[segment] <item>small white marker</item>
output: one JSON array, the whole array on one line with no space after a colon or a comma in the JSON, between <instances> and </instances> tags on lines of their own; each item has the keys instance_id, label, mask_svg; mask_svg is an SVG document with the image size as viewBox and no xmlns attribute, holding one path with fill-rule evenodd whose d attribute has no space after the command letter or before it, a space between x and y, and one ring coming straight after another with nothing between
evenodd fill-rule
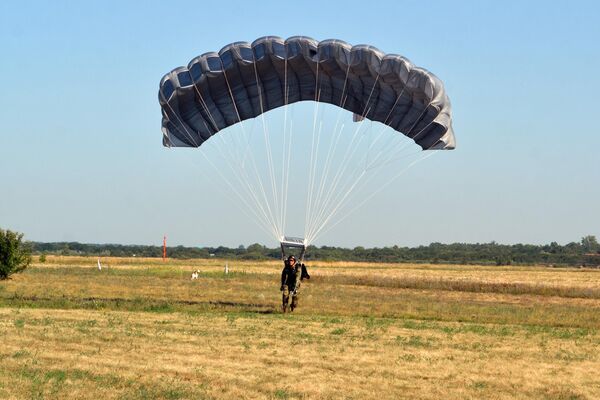
<instances>
[{"instance_id":1,"label":"small white marker","mask_svg":"<svg viewBox=\"0 0 600 400\"><path fill-rule=\"evenodd\" d=\"M99 270L103 269L102 268L100 260L100 259L98 256L97 265Z\"/></svg>"},{"instance_id":2,"label":"small white marker","mask_svg":"<svg viewBox=\"0 0 600 400\"><path fill-rule=\"evenodd\" d=\"M228 263L226 262L224 270L225 275L226 273L227 275L229 271L228 267Z\"/></svg>"}]
</instances>

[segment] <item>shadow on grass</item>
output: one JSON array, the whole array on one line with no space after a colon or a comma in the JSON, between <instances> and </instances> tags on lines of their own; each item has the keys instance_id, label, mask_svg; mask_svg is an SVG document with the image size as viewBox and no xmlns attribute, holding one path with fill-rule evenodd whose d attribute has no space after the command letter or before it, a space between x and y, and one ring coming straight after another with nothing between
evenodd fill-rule
<instances>
[{"instance_id":1,"label":"shadow on grass","mask_svg":"<svg viewBox=\"0 0 600 400\"><path fill-rule=\"evenodd\" d=\"M176 300L154 299L135 298L69 297L65 296L55 297L25 296L16 294L10 297L0 298L0 306L9 307L66 309L90 309L132 311L141 311L159 313L210 311L217 309L221 311L232 311L253 314L272 314L277 311L273 305L257 303L229 301Z\"/></svg>"}]
</instances>

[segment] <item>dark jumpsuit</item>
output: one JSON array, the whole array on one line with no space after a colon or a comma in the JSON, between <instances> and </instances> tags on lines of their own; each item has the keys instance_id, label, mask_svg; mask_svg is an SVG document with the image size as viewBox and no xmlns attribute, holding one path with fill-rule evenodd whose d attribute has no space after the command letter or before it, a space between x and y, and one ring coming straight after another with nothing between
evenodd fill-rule
<instances>
[{"instance_id":1,"label":"dark jumpsuit","mask_svg":"<svg viewBox=\"0 0 600 400\"><path fill-rule=\"evenodd\" d=\"M299 262L295 263L293 268L286 259L281 278L281 290L283 293L282 300L284 313L287 309L290 293L292 294L292 301L290 307L292 311L298 306L298 293L301 281L302 269Z\"/></svg>"}]
</instances>

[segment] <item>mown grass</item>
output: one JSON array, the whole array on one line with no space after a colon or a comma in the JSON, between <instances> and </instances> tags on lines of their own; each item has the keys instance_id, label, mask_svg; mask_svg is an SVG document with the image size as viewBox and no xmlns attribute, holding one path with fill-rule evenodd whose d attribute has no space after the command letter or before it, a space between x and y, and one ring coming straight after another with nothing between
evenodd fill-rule
<instances>
[{"instance_id":1,"label":"mown grass","mask_svg":"<svg viewBox=\"0 0 600 400\"><path fill-rule=\"evenodd\" d=\"M600 288L592 287L580 287L549 285L544 283L500 282L489 282L474 280L464 280L460 281L440 278L435 279L427 278L401 278L363 275L359 276L331 276L323 277L323 281L335 284L362 285L366 286L396 288L401 289L413 289L436 290L482 293L515 294L528 294L540 296L552 296L572 298L600 299Z\"/></svg>"},{"instance_id":2,"label":"mown grass","mask_svg":"<svg viewBox=\"0 0 600 400\"><path fill-rule=\"evenodd\" d=\"M353 398L476 399L485 398L600 399L600 380L596 373L600 366L600 310L595 271L538 268L494 271L491 267L325 264L311 269L312 280L302 285L300 308L292 315L279 313L278 263L230 265L234 273L224 275L220 260L168 262L112 259L101 272L94 268L95 258L61 258L36 266L0 285L0 398L105 399ZM190 281L189 272L200 268L200 280Z\"/></svg>"},{"instance_id":3,"label":"mown grass","mask_svg":"<svg viewBox=\"0 0 600 400\"><path fill-rule=\"evenodd\" d=\"M307 312L322 315L352 315L467 322L540 325L562 327L594 328L600 325L599 301L595 298L577 297L581 287L560 287L540 290L534 285L520 285L518 292L504 289L516 286L511 283L484 286L476 279L462 281L450 287L445 281L432 281L428 278L406 281L399 278L373 274L370 278L352 273L347 275L342 271L335 275L320 276L318 272L303 286L301 314ZM0 294L0 305L7 307L114 310L156 312L237 312L276 313L279 309L278 274L242 270L226 275L220 270L202 270L199 281L190 281L188 272L168 267L160 267L138 270L128 268L97 271L93 268L71 267L40 268L36 267L6 283Z\"/></svg>"}]
</instances>

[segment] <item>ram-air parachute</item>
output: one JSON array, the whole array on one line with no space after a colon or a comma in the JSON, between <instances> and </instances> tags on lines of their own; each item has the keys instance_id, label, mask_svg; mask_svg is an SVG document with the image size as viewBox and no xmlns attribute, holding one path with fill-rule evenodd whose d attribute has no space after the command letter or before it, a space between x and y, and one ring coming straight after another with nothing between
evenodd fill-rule
<instances>
[{"instance_id":1,"label":"ram-air parachute","mask_svg":"<svg viewBox=\"0 0 600 400\"><path fill-rule=\"evenodd\" d=\"M227 45L218 52L209 52L195 58L185 67L179 67L164 76L160 82L159 99L162 111L163 144L168 147L199 147L219 131L241 124L246 120L262 117L269 111L304 101L330 104L353 113L355 124L377 122L409 138L424 150L438 150L455 149L455 140L452 128L451 106L441 81L427 70L416 67L401 55L385 54L370 45L352 45L339 40L325 40L320 42L307 37L297 36L286 39L270 36L258 39L252 43L238 42ZM340 211L338 202L347 200L344 189L333 186L339 177L332 169L330 148L327 159L321 155L321 165L311 165L307 198L307 217L319 221L306 221L305 238L311 241L331 219L330 210ZM267 149L267 155L269 176L259 180L263 192L250 186L247 193L237 193L256 205L252 214L262 221L281 240L284 234L286 206L286 161L278 167L274 165L272 149ZM284 121L283 130L265 129L265 134L284 136L283 150L274 154L292 156L291 143L285 139L291 129L291 122ZM337 137L330 141L331 148L351 139ZM307 157L318 163L319 154L311 152L316 148L314 142ZM313 125L313 143L317 134L321 135L315 115ZM343 190L339 195L325 193L326 190ZM337 133L338 125L328 133L334 137ZM327 176L319 178L319 173L331 173L329 182ZM346 189L354 190L356 184L351 181ZM271 191L266 180L270 180L273 186ZM364 146L357 154L366 153ZM280 180L284 186L274 187ZM317 136L316 147L322 141ZM382 151L394 151L386 147Z\"/></svg>"}]
</instances>

